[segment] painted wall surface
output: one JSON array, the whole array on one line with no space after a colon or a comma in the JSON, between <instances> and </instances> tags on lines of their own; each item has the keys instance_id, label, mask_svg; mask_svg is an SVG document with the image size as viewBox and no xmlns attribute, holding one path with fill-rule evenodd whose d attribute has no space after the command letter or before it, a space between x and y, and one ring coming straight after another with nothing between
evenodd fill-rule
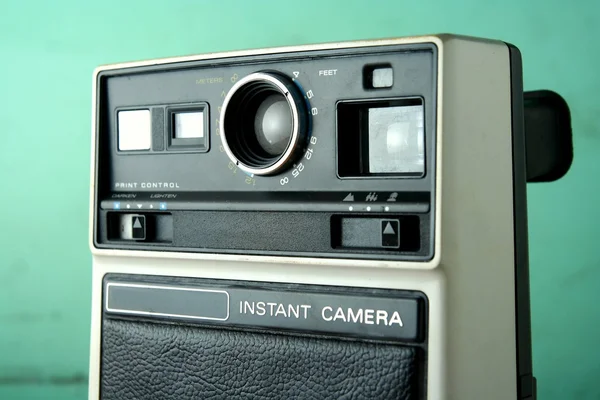
<instances>
[{"instance_id":1,"label":"painted wall surface","mask_svg":"<svg viewBox=\"0 0 600 400\"><path fill-rule=\"evenodd\" d=\"M572 106L576 158L570 174L560 182L529 187L533 329L535 373L539 380L540 400L600 399L600 228L600 162L600 90L599 1L512 0L498 1L389 1L371 0L301 1L105 0L101 2L58 0L52 2L4 0L0 9L0 399L85 399L87 378L90 293L90 254L87 248L91 85L92 71L98 64L224 50L446 32L503 39L517 45L523 51L525 89L548 88L560 92Z\"/></svg>"}]
</instances>

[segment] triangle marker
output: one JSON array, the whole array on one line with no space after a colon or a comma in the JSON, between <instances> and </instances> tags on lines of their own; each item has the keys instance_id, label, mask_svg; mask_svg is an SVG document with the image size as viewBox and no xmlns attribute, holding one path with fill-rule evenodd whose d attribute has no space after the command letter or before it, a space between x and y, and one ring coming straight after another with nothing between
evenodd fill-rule
<instances>
[{"instance_id":1,"label":"triangle marker","mask_svg":"<svg viewBox=\"0 0 600 400\"><path fill-rule=\"evenodd\" d=\"M383 234L396 234L396 233L390 223L388 222L383 232Z\"/></svg>"}]
</instances>

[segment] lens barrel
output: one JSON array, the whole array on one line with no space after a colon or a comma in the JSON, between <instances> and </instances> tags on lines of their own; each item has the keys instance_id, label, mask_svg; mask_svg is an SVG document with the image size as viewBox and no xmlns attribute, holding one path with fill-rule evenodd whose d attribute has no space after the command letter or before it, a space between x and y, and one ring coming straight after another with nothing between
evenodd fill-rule
<instances>
[{"instance_id":1,"label":"lens barrel","mask_svg":"<svg viewBox=\"0 0 600 400\"><path fill-rule=\"evenodd\" d=\"M224 150L228 156L240 169L255 175L274 175L283 170L301 154L307 136L308 116L306 104L297 86L287 77L276 72L258 72L240 79L228 93L222 107L221 139Z\"/></svg>"}]
</instances>

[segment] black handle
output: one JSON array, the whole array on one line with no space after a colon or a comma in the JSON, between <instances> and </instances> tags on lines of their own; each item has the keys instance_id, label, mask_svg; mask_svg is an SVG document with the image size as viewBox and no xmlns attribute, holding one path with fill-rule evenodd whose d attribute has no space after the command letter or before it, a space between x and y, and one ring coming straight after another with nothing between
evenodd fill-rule
<instances>
[{"instance_id":1,"label":"black handle","mask_svg":"<svg viewBox=\"0 0 600 400\"><path fill-rule=\"evenodd\" d=\"M557 93L547 90L524 92L524 122L526 142L527 172L527 183L553 182L562 178L570 169L573 158L573 152L572 133L570 111L567 102Z\"/></svg>"}]
</instances>

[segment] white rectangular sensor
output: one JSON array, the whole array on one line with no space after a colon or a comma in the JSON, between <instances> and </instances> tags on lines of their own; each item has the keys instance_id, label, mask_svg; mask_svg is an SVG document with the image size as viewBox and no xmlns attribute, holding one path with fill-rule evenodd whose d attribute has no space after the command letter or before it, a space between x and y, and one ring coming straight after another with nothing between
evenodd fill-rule
<instances>
[{"instance_id":1,"label":"white rectangular sensor","mask_svg":"<svg viewBox=\"0 0 600 400\"><path fill-rule=\"evenodd\" d=\"M149 150L151 146L151 118L149 110L131 110L129 111L119 111L117 116L118 120L118 147L120 151L145 150Z\"/></svg>"},{"instance_id":2,"label":"white rectangular sensor","mask_svg":"<svg viewBox=\"0 0 600 400\"><path fill-rule=\"evenodd\" d=\"M378 68L373 70L372 77L372 83L374 88L387 88L393 86L393 72L392 68Z\"/></svg>"}]
</instances>

